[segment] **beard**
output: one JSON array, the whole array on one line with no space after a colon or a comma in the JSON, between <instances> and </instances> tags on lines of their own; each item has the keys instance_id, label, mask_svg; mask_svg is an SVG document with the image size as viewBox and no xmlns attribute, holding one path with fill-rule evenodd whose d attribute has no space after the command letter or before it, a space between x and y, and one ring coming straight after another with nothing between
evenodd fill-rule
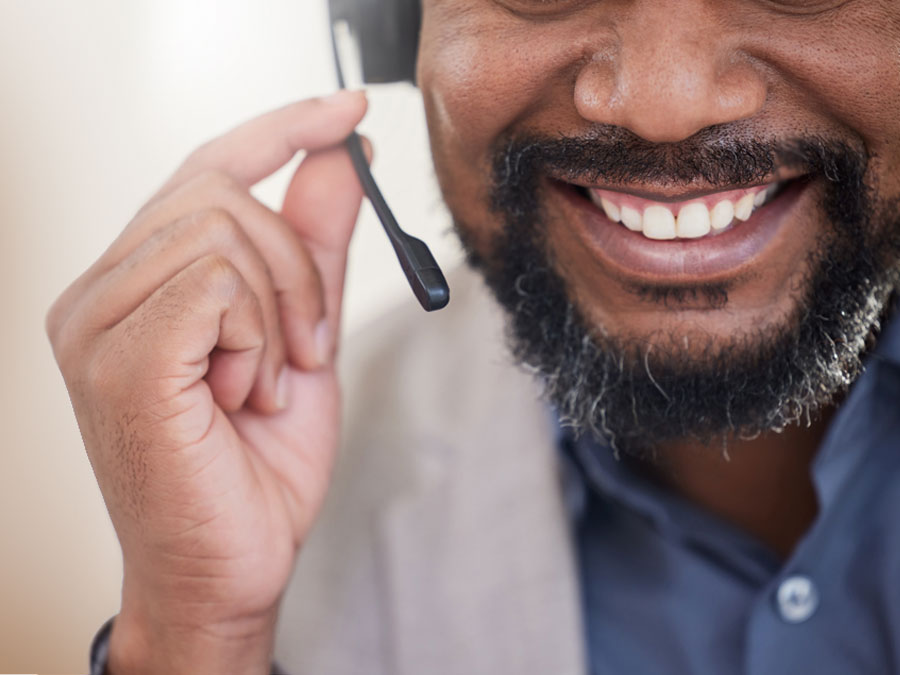
<instances>
[{"instance_id":1,"label":"beard","mask_svg":"<svg viewBox=\"0 0 900 675\"><path fill-rule=\"evenodd\" d=\"M707 445L730 438L750 438L802 422L808 425L849 388L862 371L864 357L875 341L899 278L900 224L895 203L880 200L866 182L868 158L864 151L815 137L780 143L761 143L711 128L679 144L653 145L620 128L607 128L587 138L506 138L495 147L491 203L504 228L479 253L468 239L465 224L456 223L469 263L480 271L508 317L508 340L514 357L538 377L562 424L578 435L588 434L618 451L653 459L665 442L691 440ZM573 180L683 184L701 178L710 185L726 187L763 181L779 166L801 169L806 179L824 185L822 208L829 226L806 262L808 271L791 313L777 325L699 344L693 336L689 348L681 334L617 338L610 327L589 322L559 270L547 234L541 194L547 173ZM728 284L708 284L698 287L656 285L632 289L642 302L656 302L663 312L670 301L705 299L711 310L728 308Z\"/></svg>"}]
</instances>

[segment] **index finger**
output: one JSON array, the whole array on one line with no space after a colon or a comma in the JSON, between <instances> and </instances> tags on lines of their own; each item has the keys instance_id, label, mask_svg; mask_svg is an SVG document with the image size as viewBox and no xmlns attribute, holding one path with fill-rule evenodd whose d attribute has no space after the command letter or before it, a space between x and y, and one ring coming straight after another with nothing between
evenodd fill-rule
<instances>
[{"instance_id":1,"label":"index finger","mask_svg":"<svg viewBox=\"0 0 900 675\"><path fill-rule=\"evenodd\" d=\"M165 195L198 175L208 172L222 172L248 188L276 171L288 162L301 150L313 151L335 145L343 141L363 118L368 107L364 92L344 90L330 96L299 101L246 122L227 133L202 145L190 155L176 172L158 192L156 198Z\"/></svg>"}]
</instances>

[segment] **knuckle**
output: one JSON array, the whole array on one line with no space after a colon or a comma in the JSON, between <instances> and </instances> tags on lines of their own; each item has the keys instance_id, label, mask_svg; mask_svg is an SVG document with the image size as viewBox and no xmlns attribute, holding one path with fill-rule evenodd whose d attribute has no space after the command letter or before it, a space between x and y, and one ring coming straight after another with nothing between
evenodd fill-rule
<instances>
[{"instance_id":1,"label":"knuckle","mask_svg":"<svg viewBox=\"0 0 900 675\"><path fill-rule=\"evenodd\" d=\"M194 188L202 192L213 195L219 195L239 191L243 191L243 188L237 180L225 171L218 169L208 169L199 173L191 182Z\"/></svg>"},{"instance_id":2,"label":"knuckle","mask_svg":"<svg viewBox=\"0 0 900 675\"><path fill-rule=\"evenodd\" d=\"M225 252L226 256L243 264L253 281L265 283L268 288L275 287L274 273L269 263L259 252L254 245L252 240L238 220L227 210L217 207L212 207L194 214L193 219L206 238L214 244L214 248Z\"/></svg>"},{"instance_id":3,"label":"knuckle","mask_svg":"<svg viewBox=\"0 0 900 675\"><path fill-rule=\"evenodd\" d=\"M73 314L68 311L67 303L63 303L61 298L51 308L46 318L46 328L53 353L64 379L68 380L75 373L82 363L91 346L90 342L92 336L87 334L84 317L77 312Z\"/></svg>"},{"instance_id":4,"label":"knuckle","mask_svg":"<svg viewBox=\"0 0 900 675\"><path fill-rule=\"evenodd\" d=\"M65 327L73 313L73 309L78 307L78 303L86 292L88 287L84 282L87 272L69 285L55 300L49 308L45 316L44 327L51 344L55 345L61 338Z\"/></svg>"},{"instance_id":5,"label":"knuckle","mask_svg":"<svg viewBox=\"0 0 900 675\"><path fill-rule=\"evenodd\" d=\"M194 213L192 218L196 226L209 230L230 232L236 232L240 227L235 217L227 210L221 207L215 206L211 206L200 209Z\"/></svg>"},{"instance_id":6,"label":"knuckle","mask_svg":"<svg viewBox=\"0 0 900 675\"><path fill-rule=\"evenodd\" d=\"M235 217L225 209L220 207L209 207L196 212L191 216L191 226L199 230L203 236L228 250L243 245L246 240L246 236L241 226Z\"/></svg>"},{"instance_id":7,"label":"knuckle","mask_svg":"<svg viewBox=\"0 0 900 675\"><path fill-rule=\"evenodd\" d=\"M226 256L217 253L213 253L206 256L199 261L199 269L205 285L213 294L219 297L234 298L242 286L242 278L236 267Z\"/></svg>"}]
</instances>

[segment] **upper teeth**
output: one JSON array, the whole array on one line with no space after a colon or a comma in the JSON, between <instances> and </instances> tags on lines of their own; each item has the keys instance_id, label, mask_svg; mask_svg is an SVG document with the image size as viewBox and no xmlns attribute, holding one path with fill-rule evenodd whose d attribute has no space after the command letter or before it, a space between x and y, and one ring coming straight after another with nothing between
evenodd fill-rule
<instances>
[{"instance_id":1,"label":"upper teeth","mask_svg":"<svg viewBox=\"0 0 900 675\"><path fill-rule=\"evenodd\" d=\"M688 202L678 206L661 203L649 203L645 200L640 200L644 205L616 203L610 196L611 192L588 189L593 202L601 208L610 220L623 223L629 230L640 232L646 237L659 240L702 237L711 233L717 233L729 227L735 219L742 221L748 220L755 209L767 203L779 188L781 184L775 183L768 186L750 189L733 199L723 198L717 201L708 199Z\"/></svg>"}]
</instances>

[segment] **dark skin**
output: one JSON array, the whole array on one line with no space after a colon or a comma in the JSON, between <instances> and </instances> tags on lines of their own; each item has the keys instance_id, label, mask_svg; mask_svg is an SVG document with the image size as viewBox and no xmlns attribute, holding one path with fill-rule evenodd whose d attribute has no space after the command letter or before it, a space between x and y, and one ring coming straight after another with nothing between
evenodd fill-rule
<instances>
[{"instance_id":1,"label":"dark skin","mask_svg":"<svg viewBox=\"0 0 900 675\"><path fill-rule=\"evenodd\" d=\"M711 126L737 124L753 138L782 140L815 133L868 150L871 178L881 199L900 194L900 66L900 6L886 0L824 1L706 0L659 1L645 0L425 0L419 72L437 171L447 203L479 254L490 261L490 240L504 224L487 201L493 144L506 133L583 136L598 124L621 126L650 142L676 144ZM570 204L549 190L544 197L549 246L572 296L584 315L614 336L652 341L663 335L720 340L783 324L795 309L809 273L810 254L827 227L821 205L821 186L813 182L802 191L769 245L723 270L686 269L668 277L650 276L606 255ZM666 468L651 469L656 478L702 506L740 526L786 557L814 520L818 508L809 470L827 426L828 412L813 424L747 440L729 439L727 461L718 443L708 448L686 439L658 449ZM712 282L730 285L728 305L715 308L698 299L664 305L634 291L634 285L676 284L689 288ZM662 201L698 190L716 189L699 181L684 185L598 184L599 188L654 194ZM777 168L773 179L793 178L786 166Z\"/></svg>"},{"instance_id":2,"label":"dark skin","mask_svg":"<svg viewBox=\"0 0 900 675\"><path fill-rule=\"evenodd\" d=\"M109 672L267 673L282 591L324 497L337 445L340 404L334 364L347 248L362 193L340 143L360 121L367 107L361 95L344 94L327 100L300 102L260 117L198 148L124 229L106 252L59 297L47 316L47 330L123 553L122 605L110 638ZM817 133L868 150L871 182L883 199L900 196L900 6L889 0L822 1L810 0L425 0L419 77L428 116L436 168L448 205L484 259L503 221L488 205L493 145L507 132L579 136L601 123L622 127L652 143L677 143L711 126L739 124L750 139L782 140ZM582 315L615 337L654 340L653 333L677 336L690 346L780 325L793 313L808 275L811 253L827 225L820 204L821 186L811 182L797 192L767 244L710 271L696 253L730 240L683 242L636 243L631 255L682 255L681 272L661 279L610 257L593 237L586 209L548 190L544 205L551 252ZM727 463L716 449L680 442L658 449L669 470L658 478L787 555L816 514L808 470L826 424L819 423L746 442L731 438ZM725 283L730 287L727 306L713 307L693 299L666 306L636 292L635 285ZM303 150L306 154L277 213L256 201L249 188ZM711 188L695 181L688 185L603 185L604 189L652 193L657 200Z\"/></svg>"},{"instance_id":3,"label":"dark skin","mask_svg":"<svg viewBox=\"0 0 900 675\"><path fill-rule=\"evenodd\" d=\"M825 422L820 422L810 428L793 426L781 434L767 434L751 441L731 441L728 459L723 458L719 447L705 447L690 443L674 444L664 449L667 465L665 470L644 465L648 472L656 479L703 507L740 527L766 544L782 558L787 558L798 541L812 523L818 511L817 497L810 475L810 468L825 430Z\"/></svg>"}]
</instances>

